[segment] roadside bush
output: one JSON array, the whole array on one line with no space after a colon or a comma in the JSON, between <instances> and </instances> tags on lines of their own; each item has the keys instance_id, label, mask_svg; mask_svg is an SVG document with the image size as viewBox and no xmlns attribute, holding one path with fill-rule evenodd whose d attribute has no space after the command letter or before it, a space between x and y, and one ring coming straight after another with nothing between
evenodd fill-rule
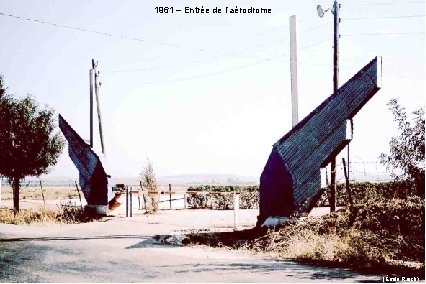
<instances>
[{"instance_id":1,"label":"roadside bush","mask_svg":"<svg viewBox=\"0 0 426 284\"><path fill-rule=\"evenodd\" d=\"M244 186L240 185L199 185L194 187L190 186L187 190L187 191L191 191L214 192L234 192L234 191L239 193L246 192L259 192L259 186L257 185Z\"/></svg>"},{"instance_id":2,"label":"roadside bush","mask_svg":"<svg viewBox=\"0 0 426 284\"><path fill-rule=\"evenodd\" d=\"M259 191L250 191L246 192L242 192L240 195L240 208L243 209L258 209L259 207L259 195L260 197Z\"/></svg>"},{"instance_id":3,"label":"roadside bush","mask_svg":"<svg viewBox=\"0 0 426 284\"><path fill-rule=\"evenodd\" d=\"M252 186L248 187L246 192L246 187L238 186L239 187L233 186L210 186L201 186L194 188L190 187L187 191L201 191L197 194L192 194L187 196L187 203L189 207L196 209L204 208L208 208L216 210L227 210L234 209L234 199L233 194L234 190L239 193L240 203L240 209L257 209L259 205L259 192L257 186ZM214 194L208 192L216 192ZM218 192L224 192L222 193L216 193Z\"/></svg>"},{"instance_id":4,"label":"roadside bush","mask_svg":"<svg viewBox=\"0 0 426 284\"><path fill-rule=\"evenodd\" d=\"M230 210L234 209L234 194L232 193L225 194L227 193L223 194L220 194L208 195L211 200L211 209L218 210Z\"/></svg>"},{"instance_id":5,"label":"roadside bush","mask_svg":"<svg viewBox=\"0 0 426 284\"><path fill-rule=\"evenodd\" d=\"M415 195L404 199L393 199L382 202L371 201L364 204L357 204L321 217L302 219L293 218L287 223L272 229L258 228L234 232L206 233L192 233L187 235L189 244L207 244L211 246L225 246L236 249L247 249L257 252L267 253L280 259L291 259L314 264L323 264L364 269L373 267L395 272L400 271L415 275L424 275L425 245L425 207L424 200Z\"/></svg>"},{"instance_id":6,"label":"roadside bush","mask_svg":"<svg viewBox=\"0 0 426 284\"><path fill-rule=\"evenodd\" d=\"M411 122L408 120L406 111L404 107L400 106L396 99L392 99L388 104L389 109L392 113L394 117L394 121L397 122L400 133L398 137L392 137L389 144L390 148L389 150L390 154L382 153L380 157L382 164L386 165L388 169L397 169L401 172L391 172L392 176L397 180L408 180L412 182L413 186L416 190L416 194L424 198L425 194L425 130L424 109L423 107L413 112L414 116Z\"/></svg>"},{"instance_id":7,"label":"roadside bush","mask_svg":"<svg viewBox=\"0 0 426 284\"><path fill-rule=\"evenodd\" d=\"M369 182L361 182L351 183L350 186L351 193L354 204L362 204L375 201L378 202L385 202L392 199L405 199L411 196L416 196L416 190L412 183L408 181L392 181L390 182L373 183ZM345 184L338 183L336 186L336 202L337 206L345 206L349 204L349 200L346 191ZM330 193L330 187L327 187L323 192L317 203L318 206L329 206L329 201L328 197Z\"/></svg>"},{"instance_id":8,"label":"roadside bush","mask_svg":"<svg viewBox=\"0 0 426 284\"><path fill-rule=\"evenodd\" d=\"M264 246L266 250L274 250L274 247L282 247L281 255L290 258L303 259L307 257L316 260L330 260L349 263L353 265L360 263L373 265L396 260L415 261L424 265L425 224L424 209L424 201L418 197L412 197L408 199L395 199L384 203L370 202L365 204L350 206L346 209L320 218L312 218L305 221L295 221L280 228L276 231L271 231L267 237L257 245ZM301 246L299 242L304 242L304 249L293 249Z\"/></svg>"},{"instance_id":9,"label":"roadside bush","mask_svg":"<svg viewBox=\"0 0 426 284\"><path fill-rule=\"evenodd\" d=\"M187 206L194 209L201 209L208 208L207 200L208 200L207 196L206 195L208 194L190 194L192 195L187 195L186 198Z\"/></svg>"},{"instance_id":10,"label":"roadside bush","mask_svg":"<svg viewBox=\"0 0 426 284\"><path fill-rule=\"evenodd\" d=\"M39 223L43 224L48 223L74 224L76 223L91 222L102 217L91 214L87 212L80 206L73 202L67 202L60 205L57 210L50 209L43 206L36 209L23 209L18 212L14 215L13 209L2 207L4 208L0 208L0 223L13 224L19 225L28 224Z\"/></svg>"},{"instance_id":11,"label":"roadside bush","mask_svg":"<svg viewBox=\"0 0 426 284\"><path fill-rule=\"evenodd\" d=\"M56 212L52 210L48 209L44 207L41 207L36 211L28 209L22 209L14 215L14 211L13 209L2 207L4 208L0 208L0 223L20 225L24 224L39 223L54 223L56 219Z\"/></svg>"},{"instance_id":12,"label":"roadside bush","mask_svg":"<svg viewBox=\"0 0 426 284\"><path fill-rule=\"evenodd\" d=\"M147 192L143 192L143 197L146 207L146 213L151 214L156 213L159 209L159 204L158 195L149 194L149 192L158 192L158 186L152 162L147 158L147 165L144 169L140 175L142 189L146 189Z\"/></svg>"}]
</instances>

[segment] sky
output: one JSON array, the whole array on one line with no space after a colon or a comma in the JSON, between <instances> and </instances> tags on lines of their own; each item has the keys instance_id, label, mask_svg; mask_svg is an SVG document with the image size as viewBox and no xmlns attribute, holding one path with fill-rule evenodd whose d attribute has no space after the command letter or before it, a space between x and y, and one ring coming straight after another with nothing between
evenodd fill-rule
<instances>
[{"instance_id":1,"label":"sky","mask_svg":"<svg viewBox=\"0 0 426 284\"><path fill-rule=\"evenodd\" d=\"M51 0L0 0L0 71L9 92L19 97L31 94L43 105L47 105L62 115L84 139L89 139L89 71L92 59L97 60L101 83L100 96L108 172L114 177L136 177L150 159L158 176L208 173L259 177L275 142L291 129L291 108L289 54L289 16L297 16L299 117L303 118L333 92L333 15L328 11L321 19L317 14L318 3L326 10L332 6L333 1L257 0L250 1L206 0L123 1L97 0L55 1ZM371 171L372 176L384 171L377 168L378 156L389 149L390 138L399 132L386 104L394 97L410 112L424 106L425 78L424 1L370 0L342 1L340 13L340 86L377 55L383 57L383 87L354 118L354 138L350 145L351 172ZM47 177L64 177L77 178L78 173L65 150ZM223 9L236 6L272 9L270 14L226 14ZM188 14L174 10L202 6L210 9L210 14ZM174 13L156 13L156 7L173 7ZM99 151L99 139L95 130L95 149ZM223 13L211 13L215 7L221 8ZM374 168L365 170L369 164Z\"/></svg>"}]
</instances>

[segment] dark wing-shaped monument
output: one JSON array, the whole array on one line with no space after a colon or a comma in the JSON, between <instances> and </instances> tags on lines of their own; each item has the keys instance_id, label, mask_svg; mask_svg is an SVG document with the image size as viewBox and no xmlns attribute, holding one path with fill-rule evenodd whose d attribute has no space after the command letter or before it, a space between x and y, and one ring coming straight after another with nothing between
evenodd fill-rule
<instances>
[{"instance_id":1,"label":"dark wing-shaped monument","mask_svg":"<svg viewBox=\"0 0 426 284\"><path fill-rule=\"evenodd\" d=\"M99 158L91 148L76 132L60 114L59 116L59 126L61 130L68 142L68 149L69 155L74 164L77 168L79 172L79 183L85 198L89 206L99 207L100 206L106 206L108 201L108 176L105 171Z\"/></svg>"},{"instance_id":2,"label":"dark wing-shaped monument","mask_svg":"<svg viewBox=\"0 0 426 284\"><path fill-rule=\"evenodd\" d=\"M376 57L333 94L324 101L313 111L273 145L273 149L262 173L260 180L260 212L258 218L258 225L262 224L269 217L288 217L304 202L313 198L321 188L321 178L320 169L326 166L334 155L338 154L349 142L352 137L352 118L369 100L381 88L381 78L382 66L381 57Z\"/></svg>"}]
</instances>

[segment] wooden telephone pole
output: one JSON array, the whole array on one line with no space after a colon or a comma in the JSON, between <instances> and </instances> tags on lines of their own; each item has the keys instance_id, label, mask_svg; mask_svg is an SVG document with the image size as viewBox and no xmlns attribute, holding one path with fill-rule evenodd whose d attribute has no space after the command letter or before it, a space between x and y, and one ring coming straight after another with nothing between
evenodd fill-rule
<instances>
[{"instance_id":1,"label":"wooden telephone pole","mask_svg":"<svg viewBox=\"0 0 426 284\"><path fill-rule=\"evenodd\" d=\"M340 21L339 14L340 4L335 0L333 5L334 23L334 44L333 67L333 88L335 94L338 90L339 82L339 36L340 38L339 29L339 25ZM331 161L331 181L330 200L329 198L330 206L330 212L334 212L336 208L336 156L334 156Z\"/></svg>"},{"instance_id":2,"label":"wooden telephone pole","mask_svg":"<svg viewBox=\"0 0 426 284\"><path fill-rule=\"evenodd\" d=\"M94 72L93 68L89 70L90 91L89 106L90 110L89 111L89 120L90 138L90 147L93 148L93 101L94 83Z\"/></svg>"}]
</instances>

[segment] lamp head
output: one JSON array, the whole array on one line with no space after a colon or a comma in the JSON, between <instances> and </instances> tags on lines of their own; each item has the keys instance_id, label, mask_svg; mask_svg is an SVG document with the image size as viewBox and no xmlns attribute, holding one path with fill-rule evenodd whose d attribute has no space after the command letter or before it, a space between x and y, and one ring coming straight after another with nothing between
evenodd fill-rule
<instances>
[{"instance_id":1,"label":"lamp head","mask_svg":"<svg viewBox=\"0 0 426 284\"><path fill-rule=\"evenodd\" d=\"M322 18L326 12L330 10L331 9L328 9L324 10L321 5L317 5L317 13L320 18Z\"/></svg>"},{"instance_id":2,"label":"lamp head","mask_svg":"<svg viewBox=\"0 0 426 284\"><path fill-rule=\"evenodd\" d=\"M322 7L320 6L322 5L317 5L317 13L320 18L322 18L324 15L324 11Z\"/></svg>"}]
</instances>

